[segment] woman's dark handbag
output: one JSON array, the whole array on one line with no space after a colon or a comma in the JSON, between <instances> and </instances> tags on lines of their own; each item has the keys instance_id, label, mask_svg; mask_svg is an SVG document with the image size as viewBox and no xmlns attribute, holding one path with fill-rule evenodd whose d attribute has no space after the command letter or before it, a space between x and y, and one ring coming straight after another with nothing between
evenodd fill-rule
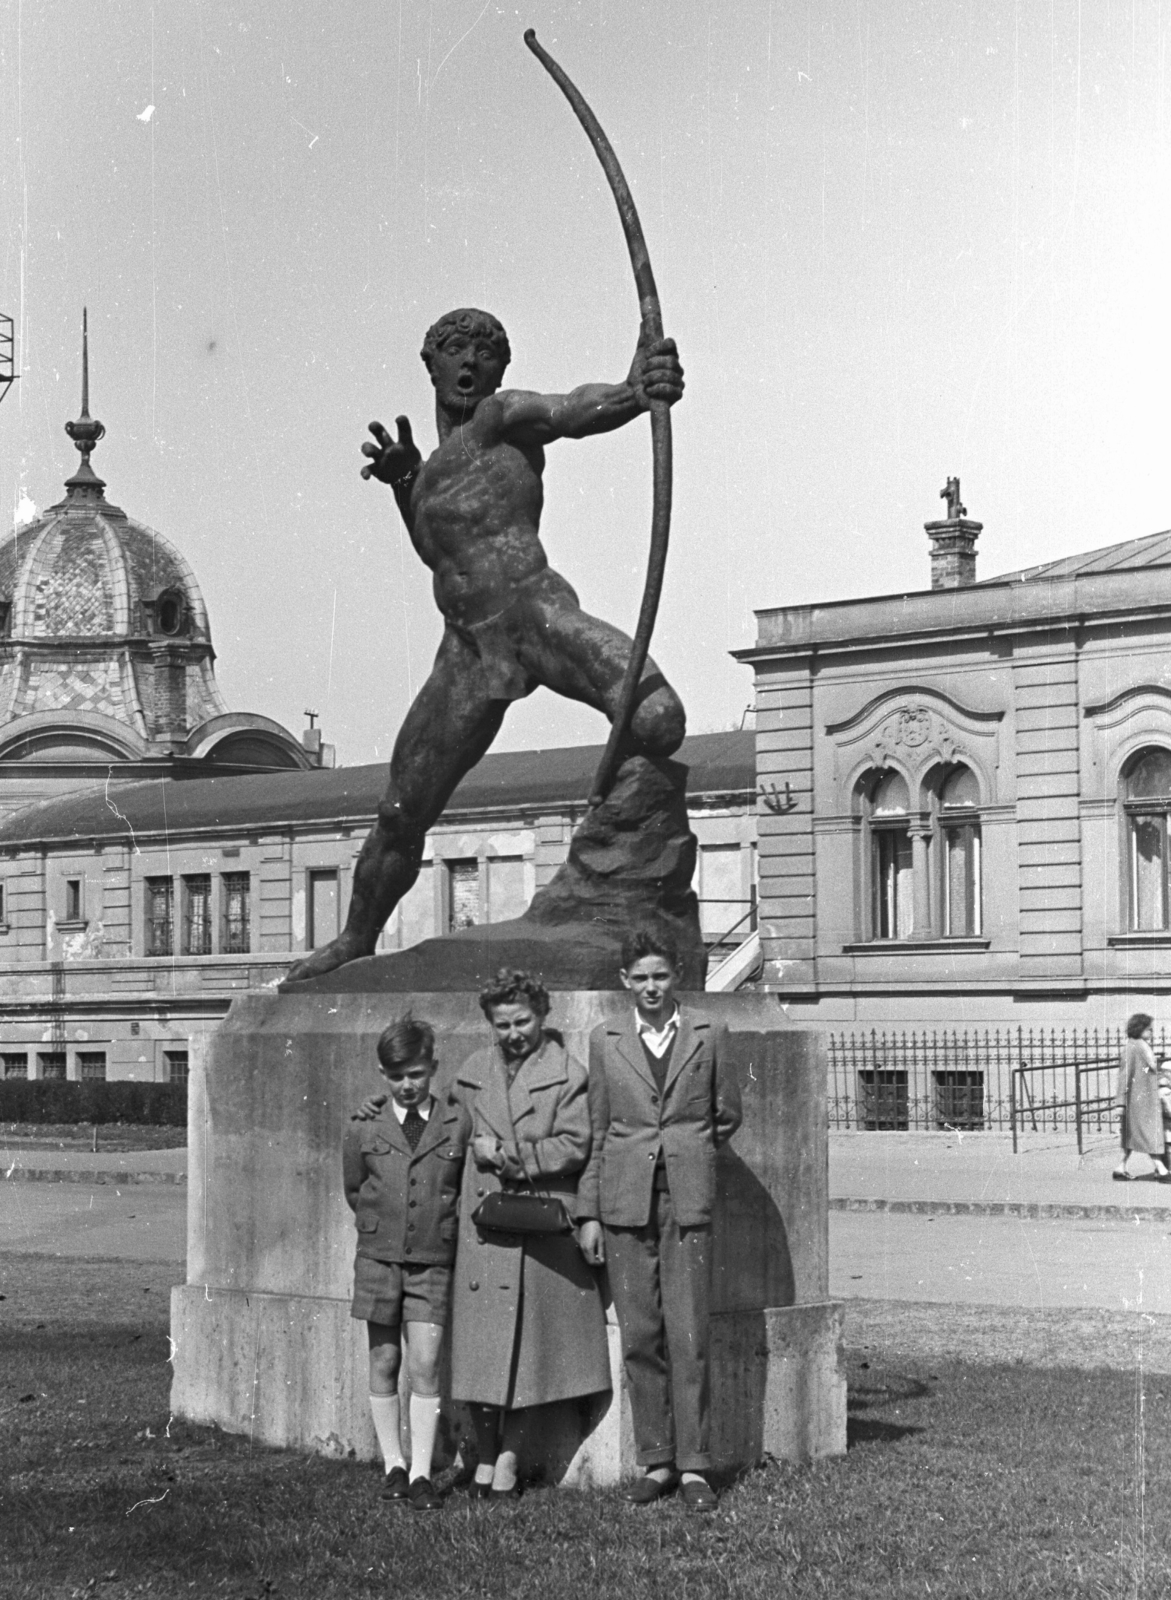
<instances>
[{"instance_id":1,"label":"woman's dark handbag","mask_svg":"<svg viewBox=\"0 0 1171 1600\"><path fill-rule=\"evenodd\" d=\"M564 1234L571 1231L571 1224L561 1199L511 1191L500 1191L488 1195L472 1213L472 1220L481 1231L515 1234Z\"/></svg>"}]
</instances>

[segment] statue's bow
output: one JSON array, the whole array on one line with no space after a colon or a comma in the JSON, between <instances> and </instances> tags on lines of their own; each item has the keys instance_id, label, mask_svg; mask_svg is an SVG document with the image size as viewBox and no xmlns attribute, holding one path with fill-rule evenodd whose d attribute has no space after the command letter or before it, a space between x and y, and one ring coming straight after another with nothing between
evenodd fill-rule
<instances>
[{"instance_id":1,"label":"statue's bow","mask_svg":"<svg viewBox=\"0 0 1171 1600\"><path fill-rule=\"evenodd\" d=\"M620 746L632 716L635 696L647 656L661 592L669 537L672 483L672 442L669 406L663 401L650 402L653 455L653 511L648 567L637 625L608 740L593 783L589 804L597 805L605 798L613 779ZM627 182L611 145L591 109L574 84L537 41L534 30L525 31L524 42L561 88L583 127L603 167L615 199L627 243L639 298L643 342L662 340L663 327L660 303L639 218Z\"/></svg>"}]
</instances>

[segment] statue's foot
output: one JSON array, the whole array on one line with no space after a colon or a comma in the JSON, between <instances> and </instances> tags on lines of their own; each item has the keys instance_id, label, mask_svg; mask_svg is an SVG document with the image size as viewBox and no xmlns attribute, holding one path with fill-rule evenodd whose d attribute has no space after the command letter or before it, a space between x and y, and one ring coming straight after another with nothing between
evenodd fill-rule
<instances>
[{"instance_id":1,"label":"statue's foot","mask_svg":"<svg viewBox=\"0 0 1171 1600\"><path fill-rule=\"evenodd\" d=\"M293 964L284 981L296 982L319 977L351 961L371 954L373 950L353 936L343 933L333 941Z\"/></svg>"}]
</instances>

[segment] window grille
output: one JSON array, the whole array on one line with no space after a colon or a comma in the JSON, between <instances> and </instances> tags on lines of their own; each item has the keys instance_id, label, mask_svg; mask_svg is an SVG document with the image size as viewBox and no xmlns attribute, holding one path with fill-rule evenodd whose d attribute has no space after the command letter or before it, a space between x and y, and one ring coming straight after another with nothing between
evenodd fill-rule
<instances>
[{"instance_id":1,"label":"window grille","mask_svg":"<svg viewBox=\"0 0 1171 1600\"><path fill-rule=\"evenodd\" d=\"M67 1075L67 1060L65 1052L50 1052L38 1054L39 1070L39 1075L42 1080L64 1080Z\"/></svg>"},{"instance_id":2,"label":"window grille","mask_svg":"<svg viewBox=\"0 0 1171 1600\"><path fill-rule=\"evenodd\" d=\"M201 956L212 954L211 909L211 880L209 875L186 876L183 880L185 904L183 954Z\"/></svg>"},{"instance_id":3,"label":"window grille","mask_svg":"<svg viewBox=\"0 0 1171 1600\"><path fill-rule=\"evenodd\" d=\"M104 1081L107 1075L106 1066L106 1052L101 1051L77 1053L78 1078L82 1081Z\"/></svg>"},{"instance_id":4,"label":"window grille","mask_svg":"<svg viewBox=\"0 0 1171 1600\"><path fill-rule=\"evenodd\" d=\"M189 1053L185 1050L167 1050L163 1052L168 1082L180 1082L187 1083L189 1075Z\"/></svg>"},{"instance_id":5,"label":"window grille","mask_svg":"<svg viewBox=\"0 0 1171 1600\"><path fill-rule=\"evenodd\" d=\"M978 1131L984 1127L984 1073L977 1070L934 1071L936 1121L939 1126Z\"/></svg>"},{"instance_id":6,"label":"window grille","mask_svg":"<svg viewBox=\"0 0 1171 1600\"><path fill-rule=\"evenodd\" d=\"M229 954L246 953L250 952L250 873L224 873L222 881L223 926L221 948L223 952Z\"/></svg>"},{"instance_id":7,"label":"window grille","mask_svg":"<svg viewBox=\"0 0 1171 1600\"><path fill-rule=\"evenodd\" d=\"M151 878L146 880L147 921L146 938L146 953L150 956L171 956L174 951L173 880L169 878Z\"/></svg>"},{"instance_id":8,"label":"window grille","mask_svg":"<svg viewBox=\"0 0 1171 1600\"><path fill-rule=\"evenodd\" d=\"M28 1058L27 1053L21 1053L4 1053L0 1058L0 1062L3 1066L3 1074L5 1078L28 1078Z\"/></svg>"},{"instance_id":9,"label":"window grille","mask_svg":"<svg viewBox=\"0 0 1171 1600\"><path fill-rule=\"evenodd\" d=\"M909 1126L909 1095L908 1072L903 1069L862 1069L858 1074L859 1096L862 1126L868 1130L906 1130Z\"/></svg>"}]
</instances>

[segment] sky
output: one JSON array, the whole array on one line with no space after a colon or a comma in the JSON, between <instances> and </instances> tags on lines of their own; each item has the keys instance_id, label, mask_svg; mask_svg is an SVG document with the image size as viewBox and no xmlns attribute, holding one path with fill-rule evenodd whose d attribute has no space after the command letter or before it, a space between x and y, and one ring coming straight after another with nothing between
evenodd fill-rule
<instances>
[{"instance_id":1,"label":"sky","mask_svg":"<svg viewBox=\"0 0 1171 1600\"><path fill-rule=\"evenodd\" d=\"M641 214L665 316L687 369L687 394L675 411L675 511L654 654L683 697L693 733L739 726L752 697L751 672L727 653L754 642L754 609L928 587L926 522L940 516L945 478L960 475L984 576L1164 529L1171 523L1166 375L1171 369L1171 86L1167 80L1171 5L1110 0L532 0L521 9L489 0L87 0L4 0L0 7L0 309L15 319L19 379L0 408L0 516L54 503L77 458L62 425L79 410L81 307L89 310L91 409L109 431L93 458L112 501L174 541L195 568L209 609L220 684L230 708L265 713L298 731L313 708L344 764L383 760L441 636L428 582L384 486L359 478L366 424L406 413L424 450L435 442L431 388L418 354L425 328L453 305L482 305L506 323L514 356L505 383L552 392L625 377L638 332L638 304L617 216L600 168L567 104L521 41L531 25L589 99L621 159ZM651 474L649 424L642 418L616 434L549 448L543 530L548 554L591 611L632 630L646 566ZM510 708L498 749L601 741L601 716L541 691Z\"/></svg>"}]
</instances>

